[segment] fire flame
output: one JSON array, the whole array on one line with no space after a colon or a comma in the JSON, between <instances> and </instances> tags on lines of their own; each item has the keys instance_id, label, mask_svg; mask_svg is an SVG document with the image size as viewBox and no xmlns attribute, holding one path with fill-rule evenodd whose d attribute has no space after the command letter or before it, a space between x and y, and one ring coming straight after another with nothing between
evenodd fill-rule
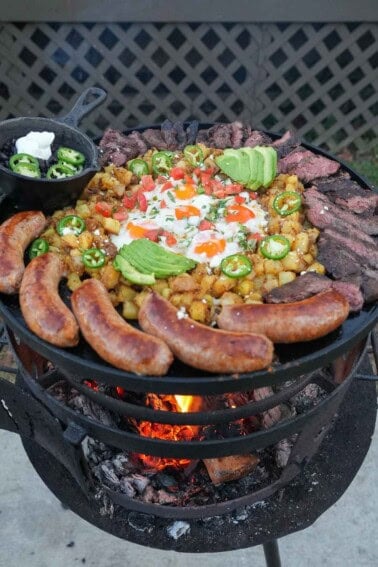
<instances>
[{"instance_id":1,"label":"fire flame","mask_svg":"<svg viewBox=\"0 0 378 567\"><path fill-rule=\"evenodd\" d=\"M142 421L136 425L139 431L142 436L173 441L188 441L194 438L198 434L199 426L181 425L176 425L153 423L146 421ZM201 399L193 396L171 395L158 396L154 394L148 394L147 399L147 404L155 409L178 412L182 413L190 411L197 411L201 403ZM139 454L137 456L143 463L146 467L158 470L162 470L168 467L173 467L177 468L186 466L190 463L190 459L182 459L162 458L149 455Z\"/></svg>"}]
</instances>

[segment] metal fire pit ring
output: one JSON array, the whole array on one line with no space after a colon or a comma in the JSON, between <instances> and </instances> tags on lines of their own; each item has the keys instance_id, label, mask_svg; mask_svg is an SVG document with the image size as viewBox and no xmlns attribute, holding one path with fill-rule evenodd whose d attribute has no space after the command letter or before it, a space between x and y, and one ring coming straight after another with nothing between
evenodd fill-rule
<instances>
[{"instance_id":1,"label":"metal fire pit ring","mask_svg":"<svg viewBox=\"0 0 378 567\"><path fill-rule=\"evenodd\" d=\"M62 349L49 344L38 337L27 328L21 313L17 296L8 296L0 295L0 312L8 326L30 347L50 361L65 374L79 382L83 379L94 380L115 386L119 386L134 392L153 392L158 394L207 395L246 391L265 386L276 385L325 366L360 342L371 330L378 320L378 304L366 305L359 313L350 315L340 328L320 339L306 343L300 343L289 345L275 345L275 349L280 361L267 370L241 374L210 374L195 369L175 360L168 374L164 377L148 376L140 376L114 368L102 360L82 338L77 347L70 349ZM326 156L340 163L345 171L363 187L373 191L372 186L362 177L341 160L337 160L325 151L308 144L301 144L315 153ZM1 213L3 219L16 212L11 208L7 208L3 202ZM278 134L267 132L273 138L279 138ZM148 126L132 129L142 131ZM62 291L68 301L67 290ZM212 124L201 124L202 128Z\"/></svg>"}]
</instances>

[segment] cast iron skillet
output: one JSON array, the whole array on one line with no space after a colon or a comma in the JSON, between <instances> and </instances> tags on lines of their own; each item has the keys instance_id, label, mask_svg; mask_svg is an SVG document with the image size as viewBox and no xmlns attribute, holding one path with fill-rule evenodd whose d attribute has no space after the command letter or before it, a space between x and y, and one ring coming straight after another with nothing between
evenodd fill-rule
<instances>
[{"instance_id":1,"label":"cast iron skillet","mask_svg":"<svg viewBox=\"0 0 378 567\"><path fill-rule=\"evenodd\" d=\"M97 148L91 139L77 128L82 118L103 102L107 94L102 88L90 87L82 93L71 110L66 116L56 119L37 117L21 117L0 122L0 149L5 143L25 135L31 131L47 131L55 133L54 147L64 146L70 147L84 154L86 159L85 167L81 173L72 177L59 180L38 179L22 176L11 171L5 166L0 164L0 199L7 195L18 210L41 210L47 214L51 214L55 210L68 205L76 200L88 182L99 169Z\"/></svg>"},{"instance_id":2,"label":"cast iron skillet","mask_svg":"<svg viewBox=\"0 0 378 567\"><path fill-rule=\"evenodd\" d=\"M175 359L166 377L140 376L117 369L104 362L82 338L78 346L70 349L62 349L49 344L32 333L26 326L20 310L18 296L8 296L0 294L0 311L7 325L30 347L55 364L62 372L78 378L92 379L112 385L119 385L131 391L160 393L209 395L237 391L245 391L264 386L277 384L324 366L356 345L365 337L378 321L378 303L365 306L359 313L350 315L341 327L323 338L311 342L286 345L275 345L275 350L279 360L273 364L271 369L250 373L238 374L211 374L193 368ZM363 188L372 189L366 181L342 161L338 160L342 166ZM303 146L318 154L334 159L331 155L320 149L304 143ZM10 206L0 212L0 222L16 211ZM64 284L61 288L63 297L69 306L69 293ZM274 140L280 136L267 132ZM205 124L200 127L207 127L212 125ZM146 128L138 128L141 132Z\"/></svg>"}]
</instances>

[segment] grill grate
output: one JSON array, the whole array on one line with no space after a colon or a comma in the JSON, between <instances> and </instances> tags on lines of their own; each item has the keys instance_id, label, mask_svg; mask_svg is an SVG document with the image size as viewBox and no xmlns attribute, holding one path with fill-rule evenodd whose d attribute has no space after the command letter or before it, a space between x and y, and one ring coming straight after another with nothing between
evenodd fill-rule
<instances>
[{"instance_id":1,"label":"grill grate","mask_svg":"<svg viewBox=\"0 0 378 567\"><path fill-rule=\"evenodd\" d=\"M74 99L82 90L93 85L103 86L109 93L107 104L84 121L84 127L91 136L99 136L108 125L122 129L142 124L162 122L166 118L181 120L197 119L204 122L242 120L261 128L276 130L293 127L308 141L335 151L348 145L353 151L374 148L377 131L378 52L375 40L378 24L267 24L223 23L141 24L131 23L103 24L69 24L63 23L13 24L0 25L0 118L27 115L52 115L66 112Z\"/></svg>"}]
</instances>

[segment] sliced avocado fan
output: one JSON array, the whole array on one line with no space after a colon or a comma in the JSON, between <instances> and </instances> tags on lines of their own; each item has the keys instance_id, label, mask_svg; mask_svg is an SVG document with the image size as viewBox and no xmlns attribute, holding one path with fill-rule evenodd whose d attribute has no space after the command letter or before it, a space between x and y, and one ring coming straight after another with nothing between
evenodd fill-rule
<instances>
[{"instance_id":1,"label":"sliced avocado fan","mask_svg":"<svg viewBox=\"0 0 378 567\"><path fill-rule=\"evenodd\" d=\"M233 180L244 185L250 190L258 190L261 186L268 187L277 175L277 151L272 147L262 147L258 146L254 148L247 147L236 149L228 149L224 150L223 154L215 158L216 163L225 174Z\"/></svg>"}]
</instances>

